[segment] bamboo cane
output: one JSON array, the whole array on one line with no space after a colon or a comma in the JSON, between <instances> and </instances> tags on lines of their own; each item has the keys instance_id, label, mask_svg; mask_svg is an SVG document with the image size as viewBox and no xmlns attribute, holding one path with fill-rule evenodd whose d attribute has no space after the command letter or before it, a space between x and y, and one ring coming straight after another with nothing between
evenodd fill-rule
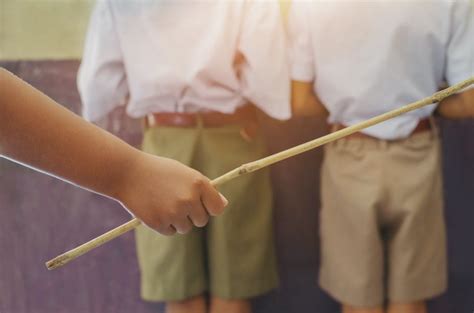
<instances>
[{"instance_id":1,"label":"bamboo cane","mask_svg":"<svg viewBox=\"0 0 474 313\"><path fill-rule=\"evenodd\" d=\"M221 185L235 178L245 174L253 172L299 154L306 152L315 148L353 134L362 130L406 113L420 108L430 104L437 103L469 86L474 84L474 76L460 83L440 91L427 98L415 102L349 127L283 151L249 163L244 164L237 168L213 180L212 185L217 186ZM135 228L141 224L140 220L134 218L128 222L86 243L59 256L47 262L46 265L49 270L60 267L93 249Z\"/></svg>"}]
</instances>

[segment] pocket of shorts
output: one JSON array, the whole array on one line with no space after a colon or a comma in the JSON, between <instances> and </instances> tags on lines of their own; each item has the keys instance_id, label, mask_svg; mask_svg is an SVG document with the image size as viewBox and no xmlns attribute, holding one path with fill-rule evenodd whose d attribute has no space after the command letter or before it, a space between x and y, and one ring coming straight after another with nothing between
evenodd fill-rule
<instances>
[{"instance_id":1,"label":"pocket of shorts","mask_svg":"<svg viewBox=\"0 0 474 313\"><path fill-rule=\"evenodd\" d=\"M360 140L356 139L341 139L327 146L326 149L329 153L334 152L338 154L338 157L348 161L360 161L364 159L365 155L364 146L364 142Z\"/></svg>"},{"instance_id":2,"label":"pocket of shorts","mask_svg":"<svg viewBox=\"0 0 474 313\"><path fill-rule=\"evenodd\" d=\"M424 132L422 133L414 134L403 142L403 146L408 149L417 151L432 148L433 144L437 143L439 139L435 137L437 136L432 132Z\"/></svg>"}]
</instances>

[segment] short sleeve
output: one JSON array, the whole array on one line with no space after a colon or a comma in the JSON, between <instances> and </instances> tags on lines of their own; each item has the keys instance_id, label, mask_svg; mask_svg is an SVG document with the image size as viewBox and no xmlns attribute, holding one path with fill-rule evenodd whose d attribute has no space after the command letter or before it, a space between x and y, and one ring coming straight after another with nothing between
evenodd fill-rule
<instances>
[{"instance_id":1,"label":"short sleeve","mask_svg":"<svg viewBox=\"0 0 474 313\"><path fill-rule=\"evenodd\" d=\"M448 44L446 66L446 80L450 86L460 82L474 76L474 8L472 2L469 0L457 0L453 2L450 38Z\"/></svg>"},{"instance_id":2,"label":"short sleeve","mask_svg":"<svg viewBox=\"0 0 474 313\"><path fill-rule=\"evenodd\" d=\"M79 69L77 83L83 106L83 114L84 118L90 121L98 121L117 107L125 104L128 97L128 88L118 36L109 2L106 0L99 0L92 14L86 39L82 62Z\"/></svg>"},{"instance_id":3,"label":"short sleeve","mask_svg":"<svg viewBox=\"0 0 474 313\"><path fill-rule=\"evenodd\" d=\"M282 17L278 1L251 0L246 2L238 45L239 52L243 57L243 61L240 67L240 74L243 96L261 108L273 117L280 119L286 119L290 117L290 107L289 103L290 85L288 60L286 48L286 41Z\"/></svg>"},{"instance_id":4,"label":"short sleeve","mask_svg":"<svg viewBox=\"0 0 474 313\"><path fill-rule=\"evenodd\" d=\"M310 1L293 1L291 5L288 23L289 43L290 68L291 78L298 81L311 82L315 79L314 58L313 50L312 46L310 28L308 16L310 7Z\"/></svg>"}]
</instances>

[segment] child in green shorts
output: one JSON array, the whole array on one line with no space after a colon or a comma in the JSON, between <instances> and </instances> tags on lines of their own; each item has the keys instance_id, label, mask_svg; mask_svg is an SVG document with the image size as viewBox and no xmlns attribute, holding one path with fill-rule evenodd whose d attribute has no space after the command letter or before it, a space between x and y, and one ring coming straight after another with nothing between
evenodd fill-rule
<instances>
[{"instance_id":1,"label":"child in green shorts","mask_svg":"<svg viewBox=\"0 0 474 313\"><path fill-rule=\"evenodd\" d=\"M265 151L256 120L256 111L260 110L277 119L289 119L289 79L280 10L277 2L241 0L235 1L105 1L99 1L93 13L78 81L86 119L96 121L118 106L125 106L128 116L143 119L145 124L143 150L152 154L172 158L201 172L208 177L214 178L246 162L262 157ZM276 288L278 282L272 230L272 198L268 171L261 172L237 179L221 188L230 203L225 213L209 222L207 228L192 228L193 224L199 227L191 215L188 223L179 224L178 232L190 232L185 236L163 237L142 227L136 231L138 257L141 273L141 296L148 301L166 301L168 312L252 312L248 300ZM210 293L209 306L203 296Z\"/></svg>"}]
</instances>

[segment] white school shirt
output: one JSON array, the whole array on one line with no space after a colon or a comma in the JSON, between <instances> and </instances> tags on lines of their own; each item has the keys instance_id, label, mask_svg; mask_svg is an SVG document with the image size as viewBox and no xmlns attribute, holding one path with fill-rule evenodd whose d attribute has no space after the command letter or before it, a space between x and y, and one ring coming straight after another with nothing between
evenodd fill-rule
<instances>
[{"instance_id":1,"label":"white school shirt","mask_svg":"<svg viewBox=\"0 0 474 313\"><path fill-rule=\"evenodd\" d=\"M85 44L85 49L78 76L78 86L83 104L83 114L86 119L94 121L99 120L119 105L126 105L127 114L136 118L158 112L192 112L213 110L231 114L237 108L250 101L272 117L279 119L288 119L291 113L289 97L290 81L284 30L278 1L251 0L98 0L92 16ZM241 61L236 64L235 60L238 53Z\"/></svg>"},{"instance_id":2,"label":"white school shirt","mask_svg":"<svg viewBox=\"0 0 474 313\"><path fill-rule=\"evenodd\" d=\"M451 85L474 76L474 11L469 0L371 0L367 1L347 0L297 1L292 4L289 20L291 75L293 80L314 82L314 90L330 113L329 122L350 126L370 118L431 95L437 91L445 82ZM406 138L414 129L419 120L428 117L435 108L435 104L364 130L366 134L385 140Z\"/></svg>"}]
</instances>

